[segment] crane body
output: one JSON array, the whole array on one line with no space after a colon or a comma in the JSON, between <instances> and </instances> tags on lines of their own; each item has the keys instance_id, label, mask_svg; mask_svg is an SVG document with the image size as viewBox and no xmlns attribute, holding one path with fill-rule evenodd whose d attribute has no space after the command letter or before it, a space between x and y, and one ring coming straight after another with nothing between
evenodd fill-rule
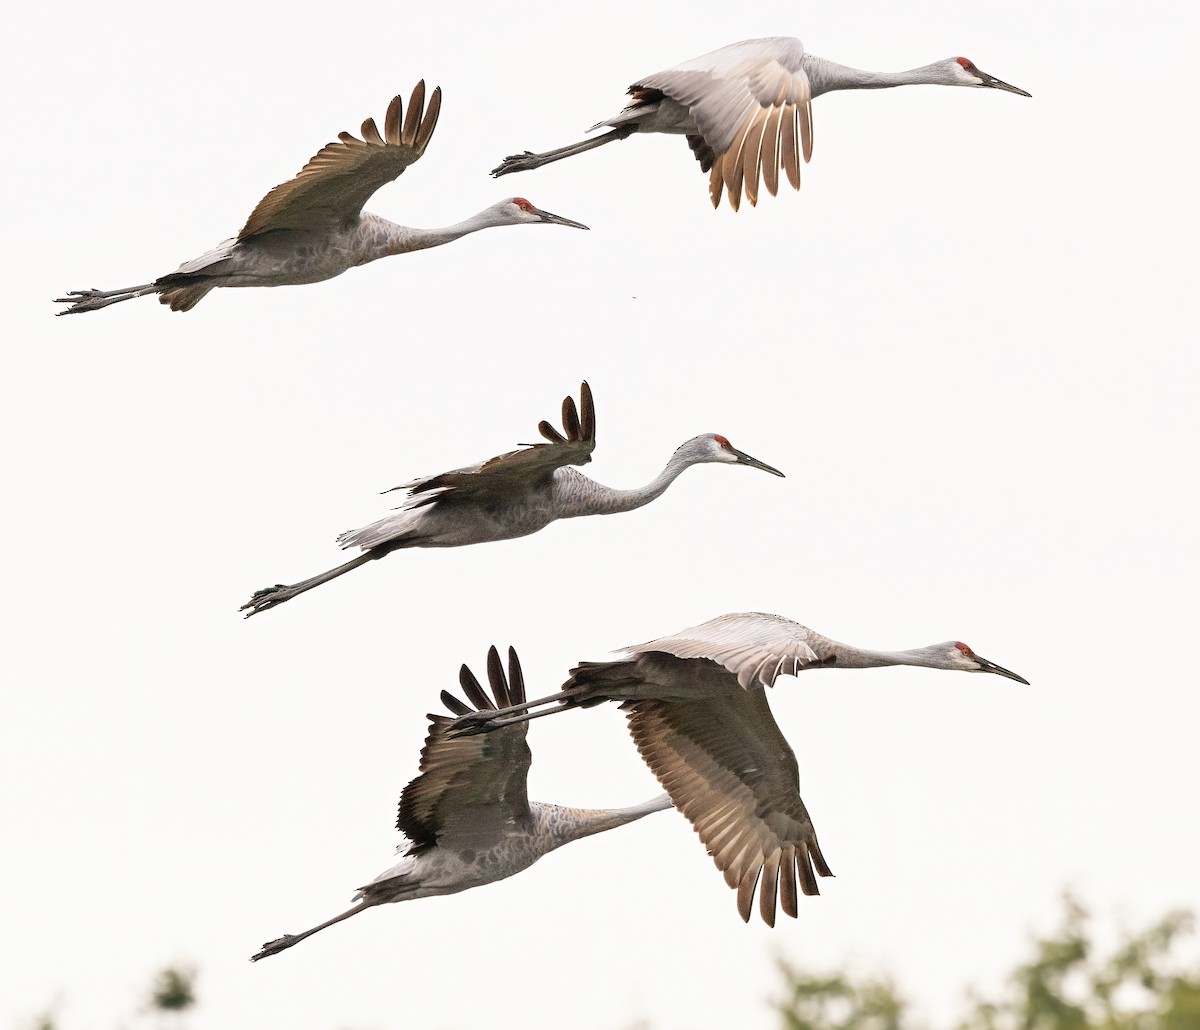
<instances>
[{"instance_id":1,"label":"crane body","mask_svg":"<svg viewBox=\"0 0 1200 1030\"><path fill-rule=\"evenodd\" d=\"M628 88L631 99L623 110L591 127L590 131L609 126L608 133L539 154L528 151L508 157L492 171L493 177L537 168L640 133L684 134L703 171L710 173L710 199L715 208L727 190L731 207L738 210L743 188L752 206L757 203L760 172L769 193L776 195L781 167L794 189L800 189L800 164L811 159L813 140L811 99L834 90L890 88L903 85L928 84L993 88L1026 96L1031 95L982 71L966 58L955 57L902 72L871 72L848 67L806 53L799 38L772 37L740 41L637 81Z\"/></svg>"},{"instance_id":2,"label":"crane body","mask_svg":"<svg viewBox=\"0 0 1200 1030\"><path fill-rule=\"evenodd\" d=\"M444 715L429 715L430 731L421 754L420 775L402 791L396 827L405 835L400 860L358 891L351 908L303 933L284 936L267 943L251 958L255 961L279 953L323 929L379 905L461 892L515 875L554 850L579 839L610 830L672 806L665 793L639 805L616 809L586 809L529 801L525 788L532 755L526 741L526 724L498 731L492 739L455 737L449 732L454 720ZM464 664L460 671L460 684L470 704L443 690L442 699L453 714L459 716L481 708L488 710L524 700L525 687L516 651L509 649L507 678L496 647L490 648L487 661L490 695Z\"/></svg>"},{"instance_id":3,"label":"crane body","mask_svg":"<svg viewBox=\"0 0 1200 1030\"><path fill-rule=\"evenodd\" d=\"M817 876L832 876L800 793L796 757L771 714L765 692L782 675L796 675L809 668L864 668L900 665L997 674L1027 684L1023 678L979 656L959 640L903 651L871 651L840 643L781 616L759 613L723 615L672 635L622 649L626 655L613 661L580 663L557 694L491 711L464 712L450 730L463 736L498 731L570 708L617 702L627 714L629 731L640 753L680 811L688 818L731 888L736 889L739 914L748 921L757 891L761 919L774 926L777 908L796 918L798 893L818 894Z\"/></svg>"},{"instance_id":4,"label":"crane body","mask_svg":"<svg viewBox=\"0 0 1200 1030\"><path fill-rule=\"evenodd\" d=\"M695 436L681 445L659 475L642 489L622 490L602 485L567 466L588 463L595 445L595 414L590 386L581 384L581 415L570 396L563 401L564 436L543 420L538 429L548 441L442 474L405 483L392 489L410 491L399 510L369 525L340 535L336 540L343 549L360 548L362 553L344 564L294 584L280 584L257 591L242 608L247 617L275 606L394 551L412 547L455 547L517 538L535 533L554 521L591 515L605 515L634 510L659 497L690 466L703 463L741 464L781 477L782 473L732 446L725 437L712 433Z\"/></svg>"},{"instance_id":5,"label":"crane body","mask_svg":"<svg viewBox=\"0 0 1200 1030\"><path fill-rule=\"evenodd\" d=\"M435 87L426 110L424 81L413 90L406 119L399 95L390 102L382 135L372 118L362 124L362 140L345 132L315 155L294 178L272 189L257 206L238 235L147 284L108 291L92 290L72 291L54 302L70 305L57 314L86 313L141 296L157 294L161 302L178 311L190 310L214 288L267 287L310 284L333 278L349 269L388 256L440 246L485 228L517 224L557 224L584 229L588 226L536 208L526 198L514 197L497 203L466 220L441 229L422 229L400 225L361 209L371 195L422 156L438 120L442 91Z\"/></svg>"}]
</instances>

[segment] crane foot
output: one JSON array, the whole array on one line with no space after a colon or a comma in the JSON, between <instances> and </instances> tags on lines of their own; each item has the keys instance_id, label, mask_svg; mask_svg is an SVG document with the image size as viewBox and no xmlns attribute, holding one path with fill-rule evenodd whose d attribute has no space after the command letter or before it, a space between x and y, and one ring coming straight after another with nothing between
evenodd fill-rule
<instances>
[{"instance_id":1,"label":"crane foot","mask_svg":"<svg viewBox=\"0 0 1200 1030\"><path fill-rule=\"evenodd\" d=\"M508 156L494 169L489 173L494 177L499 177L506 174L529 170L539 167L542 162L537 154L527 150L521 154Z\"/></svg>"},{"instance_id":2,"label":"crane foot","mask_svg":"<svg viewBox=\"0 0 1200 1030\"><path fill-rule=\"evenodd\" d=\"M265 943L260 951L251 957L250 961L257 961L263 958L276 954L290 947L297 942L300 938L292 935L286 935L273 941Z\"/></svg>"},{"instance_id":3,"label":"crane foot","mask_svg":"<svg viewBox=\"0 0 1200 1030\"><path fill-rule=\"evenodd\" d=\"M246 618L279 605L295 596L296 592L290 587L284 584L276 584L275 586L261 589L255 592L247 603L241 606L238 611L246 611Z\"/></svg>"}]
</instances>

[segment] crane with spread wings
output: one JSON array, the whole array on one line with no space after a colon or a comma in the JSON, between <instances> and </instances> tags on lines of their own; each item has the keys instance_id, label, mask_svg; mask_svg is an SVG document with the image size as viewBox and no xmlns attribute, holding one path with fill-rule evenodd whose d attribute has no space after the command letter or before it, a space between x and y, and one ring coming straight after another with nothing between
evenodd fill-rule
<instances>
[{"instance_id":1,"label":"crane with spread wings","mask_svg":"<svg viewBox=\"0 0 1200 1030\"><path fill-rule=\"evenodd\" d=\"M420 757L420 774L402 790L396 827L404 836L401 860L359 890L352 908L300 934L286 935L263 945L252 961L275 955L323 929L377 905L455 893L507 878L525 869L550 852L578 839L621 826L672 806L665 793L639 805L618 809L580 809L528 800L527 777L531 762L525 722L482 736L454 736L449 732L454 720L446 715L429 715L429 733ZM490 695L464 663L460 671L460 684L469 704L444 690L441 699L454 716L517 704L525 700L524 678L516 652L509 647L507 676L494 645L487 654Z\"/></svg>"},{"instance_id":2,"label":"crane with spread wings","mask_svg":"<svg viewBox=\"0 0 1200 1030\"><path fill-rule=\"evenodd\" d=\"M585 662L575 667L559 693L500 709L463 713L451 729L466 736L503 730L540 716L616 700L627 713L629 731L640 753L680 811L687 817L730 887L737 890L738 912L748 922L757 889L761 919L773 927L778 904L788 916L797 917L797 888L807 896L819 893L816 876L832 876L799 790L799 774L795 755L773 717L764 691L780 677L815 668L863 668L902 665L999 675L1027 685L1026 679L978 655L959 640L902 651L873 651L840 643L781 616L761 613L726 614L678 633L621 649L627 656L609 662Z\"/></svg>"},{"instance_id":3,"label":"crane with spread wings","mask_svg":"<svg viewBox=\"0 0 1200 1030\"><path fill-rule=\"evenodd\" d=\"M321 574L290 585L280 584L259 590L241 608L248 616L267 610L398 549L414 547L454 547L527 536L560 519L622 512L639 508L660 496L685 469L699 463L739 464L780 476L784 474L732 446L726 437L706 432L685 442L676 451L661 473L645 487L631 490L616 489L600 484L569 467L589 463L595 444L595 410L590 386L583 382L579 409L570 395L562 403L563 433L543 420L537 428L547 442L526 446L466 467L412 481L392 489L410 491L398 511L363 528L340 534L337 542L344 548L360 547L360 555Z\"/></svg>"},{"instance_id":4,"label":"crane with spread wings","mask_svg":"<svg viewBox=\"0 0 1200 1030\"><path fill-rule=\"evenodd\" d=\"M57 314L86 313L141 296L157 294L160 302L177 311L189 311L215 287L266 287L314 283L333 278L352 268L384 257L440 246L487 227L524 224L558 224L583 229L588 226L539 209L522 197L505 199L464 221L445 228L425 229L403 226L362 210L375 191L398 177L424 154L438 120L441 104L441 87L433 89L426 109L424 80L413 89L406 116L400 95L392 98L381 134L373 117L361 123L362 140L345 131L319 151L294 178L275 187L258 203L237 236L150 283L109 291L90 289L70 292L54 302L70 305Z\"/></svg>"}]
</instances>

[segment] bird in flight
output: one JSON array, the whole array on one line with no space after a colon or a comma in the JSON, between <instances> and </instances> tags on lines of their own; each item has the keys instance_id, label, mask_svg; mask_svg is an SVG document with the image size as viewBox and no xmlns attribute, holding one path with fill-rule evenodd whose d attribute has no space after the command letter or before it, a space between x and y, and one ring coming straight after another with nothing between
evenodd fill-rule
<instances>
[{"instance_id":1,"label":"bird in flight","mask_svg":"<svg viewBox=\"0 0 1200 1030\"><path fill-rule=\"evenodd\" d=\"M639 489L621 490L600 484L569 467L589 463L595 444L595 410L590 386L583 382L579 410L569 395L562 404L563 433L543 420L538 429L547 442L529 445L463 468L402 484L392 489L410 491L398 511L363 528L341 534L336 540L344 549L359 547L362 552L350 561L311 578L290 585L280 584L259 590L241 608L249 618L396 550L413 547L450 547L510 539L532 534L559 519L623 512L638 508L659 497L686 468L699 463L739 464L780 476L784 474L734 447L725 436L706 432L683 443L654 481Z\"/></svg>"},{"instance_id":2,"label":"bird in flight","mask_svg":"<svg viewBox=\"0 0 1200 1030\"><path fill-rule=\"evenodd\" d=\"M811 99L834 90L874 89L913 84L933 84L997 89L1029 97L1028 93L980 70L966 57L955 57L903 72L869 72L847 67L806 53L799 38L773 37L741 41L642 79L629 86L630 101L620 113L591 127L590 132L608 125L610 131L585 141L537 154L528 151L508 157L490 173L495 176L533 169L626 138L636 133L684 134L703 171L710 173L710 198L715 209L727 190L732 209L739 209L743 187L751 206L757 203L760 171L769 193L776 195L781 166L793 188L800 189L800 159L810 161L813 143Z\"/></svg>"},{"instance_id":3,"label":"bird in flight","mask_svg":"<svg viewBox=\"0 0 1200 1030\"><path fill-rule=\"evenodd\" d=\"M761 919L773 927L778 904L788 916L797 917L797 888L806 895L819 894L816 876L832 876L800 793L797 760L771 713L764 691L780 677L815 668L862 668L903 665L994 674L1027 684L1024 678L981 657L959 640L903 651L872 651L841 644L779 615L748 613L724 615L678 633L622 649L626 656L613 661L580 663L557 694L499 709L464 713L450 731L467 735L506 729L542 715L614 701L620 702L639 753L698 834L730 888L736 889L739 915L748 922L757 889Z\"/></svg>"},{"instance_id":4,"label":"bird in flight","mask_svg":"<svg viewBox=\"0 0 1200 1030\"><path fill-rule=\"evenodd\" d=\"M539 209L522 197L507 198L462 222L438 230L404 227L361 209L378 188L393 180L422 156L436 125L441 105L440 87L433 90L426 110L424 80L413 89L406 117L400 95L391 100L381 135L373 118L362 123L362 140L345 131L319 151L294 178L275 187L260 201L237 236L150 283L110 291L80 290L54 300L67 306L59 315L89 312L153 293L175 311L189 311L216 287L267 287L313 283L336 277L348 269L391 255L440 246L487 227L525 224L556 224L584 229L588 226Z\"/></svg>"},{"instance_id":5,"label":"bird in flight","mask_svg":"<svg viewBox=\"0 0 1200 1030\"><path fill-rule=\"evenodd\" d=\"M618 827L672 806L667 794L624 809L578 809L528 800L526 783L532 756L526 740L527 724L519 724L482 736L454 737L449 734L452 718L430 714L429 733L420 757L420 774L402 790L396 827L404 836L400 861L358 891L352 908L300 934L286 935L263 945L252 961L275 955L323 929L377 905L455 893L513 876L550 852L572 841ZM469 704L443 690L442 701L456 717L478 709L490 711L525 700L522 671L515 650L509 649L507 678L496 647L490 648L487 661L490 695L464 664L459 679Z\"/></svg>"}]
</instances>

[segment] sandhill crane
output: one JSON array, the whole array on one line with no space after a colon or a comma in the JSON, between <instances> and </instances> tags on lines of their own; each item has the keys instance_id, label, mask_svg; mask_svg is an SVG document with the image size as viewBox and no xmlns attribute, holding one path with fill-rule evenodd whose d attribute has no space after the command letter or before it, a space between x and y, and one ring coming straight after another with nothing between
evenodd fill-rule
<instances>
[{"instance_id":1,"label":"sandhill crane","mask_svg":"<svg viewBox=\"0 0 1200 1030\"><path fill-rule=\"evenodd\" d=\"M800 156L810 161L813 141L811 98L836 90L874 89L913 84L932 84L992 88L1027 96L1031 95L980 70L968 58L956 57L904 72L888 73L869 72L843 66L806 53L800 40L786 36L740 41L635 82L628 90L632 98L622 112L591 127L590 132L608 125L612 130L597 137L540 154L529 152L508 157L490 173L494 176L533 169L639 133L684 134L703 171L710 172L710 197L714 208L719 205L723 189L728 189L731 208L738 210L743 184L751 206L757 203L760 169L769 193L776 195L781 164L794 189L800 189Z\"/></svg>"},{"instance_id":2,"label":"sandhill crane","mask_svg":"<svg viewBox=\"0 0 1200 1030\"><path fill-rule=\"evenodd\" d=\"M573 841L623 825L672 806L667 794L628 808L599 810L571 808L528 800L526 783L532 755L526 742L527 724L519 724L482 736L450 736L451 718L430 714L430 731L420 756L420 775L403 788L396 827L405 835L401 860L358 891L352 908L307 931L268 942L252 957L254 961L279 953L319 931L377 905L455 893L512 876L550 852ZM490 648L487 661L491 698L465 664L460 671L460 684L471 705L443 690L442 702L457 716L479 709L490 710L525 700L522 672L516 652L509 647L507 680L496 647Z\"/></svg>"},{"instance_id":3,"label":"sandhill crane","mask_svg":"<svg viewBox=\"0 0 1200 1030\"><path fill-rule=\"evenodd\" d=\"M390 102L382 136L372 117L363 122L361 140L346 132L320 150L292 180L275 187L260 201L237 236L150 283L111 291L80 290L54 301L70 305L60 315L92 311L152 293L175 311L188 311L216 287L267 287L313 283L336 277L348 269L388 256L442 245L487 227L522 224L556 224L584 229L588 226L539 209L522 197L508 198L453 226L428 230L399 225L361 210L370 197L421 157L436 126L441 104L441 88L434 88L426 111L424 80L413 89L405 119L399 95Z\"/></svg>"},{"instance_id":4,"label":"sandhill crane","mask_svg":"<svg viewBox=\"0 0 1200 1030\"><path fill-rule=\"evenodd\" d=\"M768 925L774 925L777 897L786 915L797 917L797 878L805 895L819 894L815 874L832 875L822 855L810 817L800 797L796 758L773 718L764 693L779 677L818 667L855 668L902 665L996 674L1027 684L1027 680L975 654L964 642L952 641L904 651L870 651L841 644L781 616L751 613L724 615L679 633L623 649L629 656L616 661L579 664L558 694L495 711L469 713L456 720L452 732L471 734L576 707L588 707L610 701L620 701L638 750L680 811L688 818L729 885L737 890L738 911L747 922L758 885L760 915Z\"/></svg>"},{"instance_id":5,"label":"sandhill crane","mask_svg":"<svg viewBox=\"0 0 1200 1030\"><path fill-rule=\"evenodd\" d=\"M659 497L686 468L699 463L740 464L783 477L783 473L733 447L726 437L706 432L683 443L655 479L641 489L621 490L601 485L566 466L589 463L595 444L595 414L591 389L585 381L581 386L581 415L569 395L562 403L563 436L545 420L537 428L549 442L524 446L477 464L392 487L410 492L397 512L360 529L341 534L336 541L344 548L361 547L361 555L324 573L291 585L280 584L257 591L241 609L250 617L399 549L413 547L448 547L511 539L531 534L559 519L623 512L638 508Z\"/></svg>"}]
</instances>

